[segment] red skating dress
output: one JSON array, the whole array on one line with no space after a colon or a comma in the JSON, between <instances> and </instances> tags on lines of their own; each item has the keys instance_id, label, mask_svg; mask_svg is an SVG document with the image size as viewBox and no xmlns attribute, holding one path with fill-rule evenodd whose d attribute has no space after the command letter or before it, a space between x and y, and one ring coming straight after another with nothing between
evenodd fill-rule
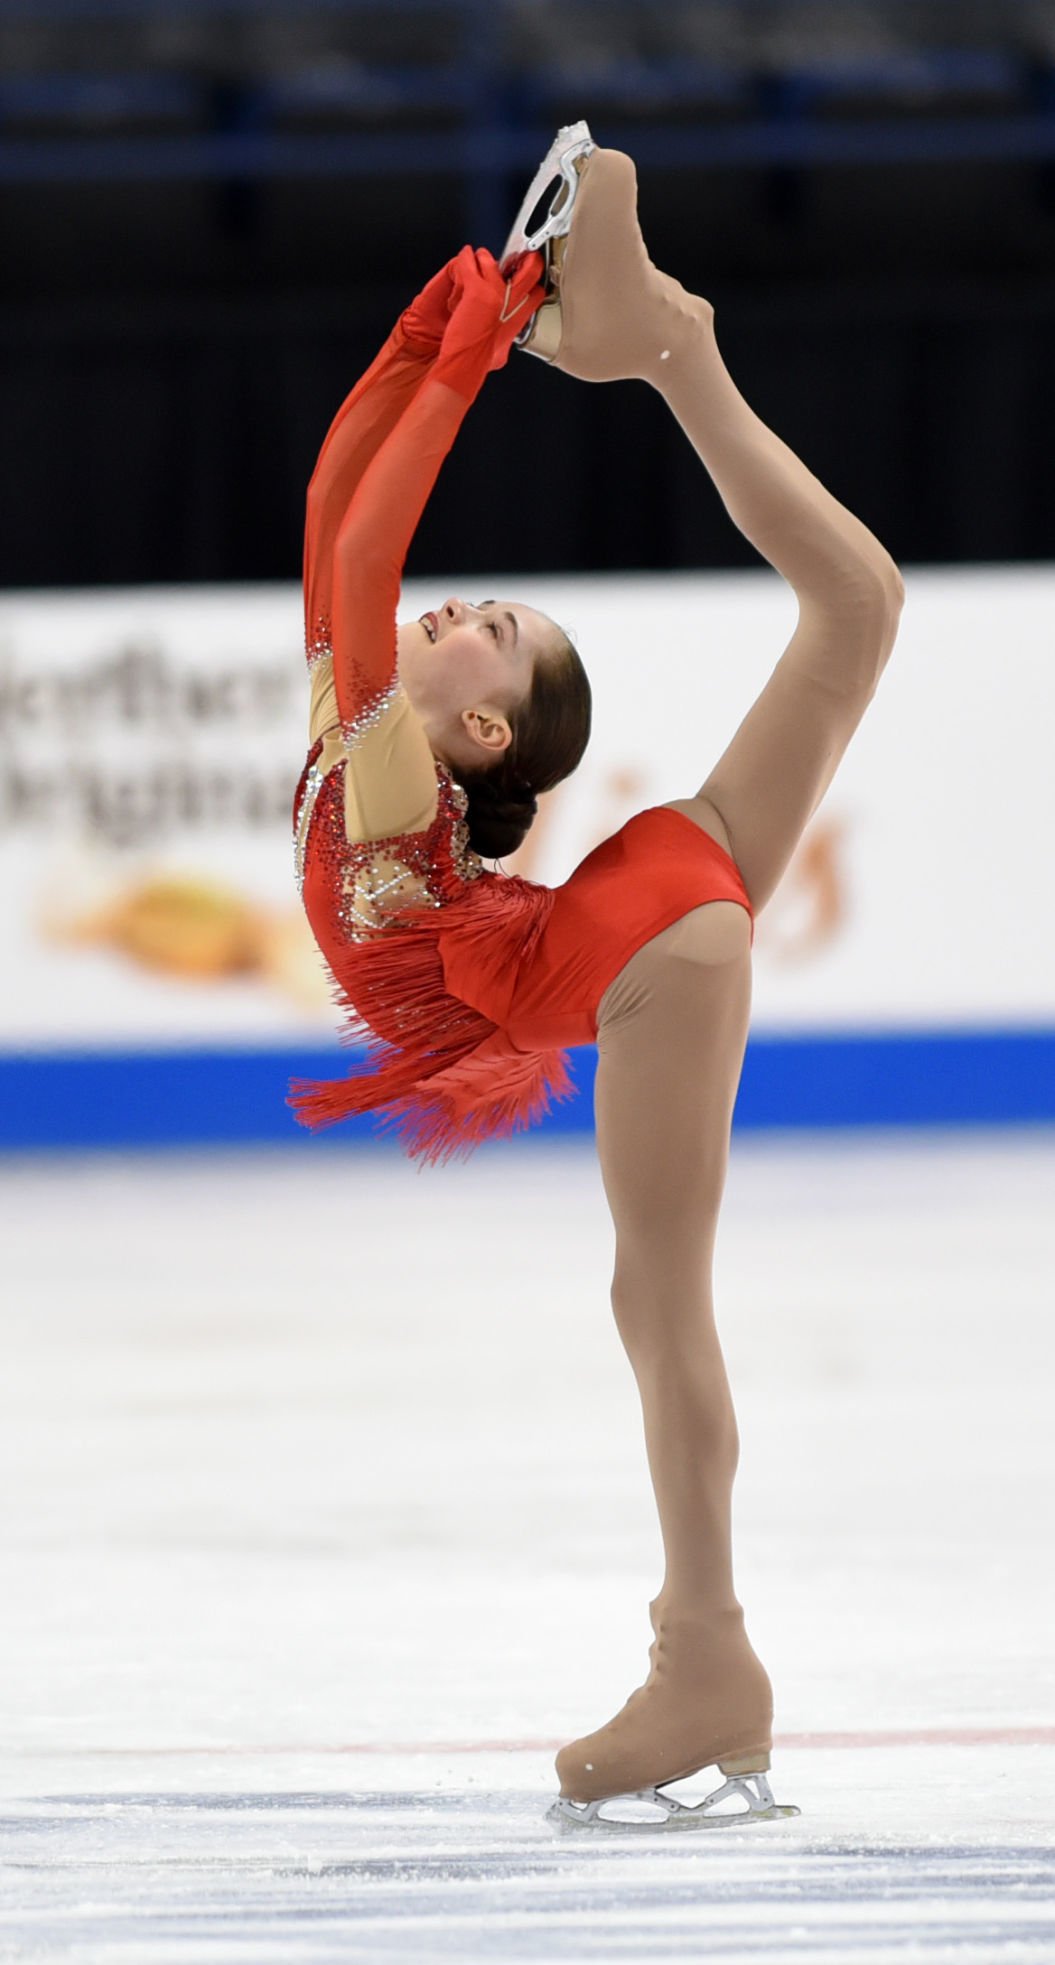
<instances>
[{"instance_id":1,"label":"red skating dress","mask_svg":"<svg viewBox=\"0 0 1055 1965\"><path fill-rule=\"evenodd\" d=\"M395 618L403 559L425 501L471 398L448 386L435 350L406 314L331 426L309 492L305 550L306 653L314 679L335 701L339 726L314 741L297 786L293 810L296 873L305 908L343 1014L343 1036L366 1049L366 1068L337 1081L293 1081L289 1100L300 1122L314 1128L372 1110L412 1158L435 1163L531 1124L574 1090L565 1049L595 1040L598 1003L609 984L638 947L695 906L722 898L751 907L737 868L720 846L684 815L662 807L645 809L592 851L556 889L488 869L469 845L465 794L446 765L431 755L396 674ZM416 791L408 790L410 830L350 842L347 829L348 774L377 769L381 765L418 774ZM422 770L430 781L422 811Z\"/></svg>"}]
</instances>

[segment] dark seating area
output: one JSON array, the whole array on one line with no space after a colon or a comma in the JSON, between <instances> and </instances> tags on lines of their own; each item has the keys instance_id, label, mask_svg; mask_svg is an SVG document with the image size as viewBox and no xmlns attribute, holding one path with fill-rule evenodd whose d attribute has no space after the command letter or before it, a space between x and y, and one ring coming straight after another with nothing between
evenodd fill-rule
<instances>
[{"instance_id":1,"label":"dark seating area","mask_svg":"<svg viewBox=\"0 0 1055 1965\"><path fill-rule=\"evenodd\" d=\"M1055 149L1055 16L1043 0L969 4L969 0L813 0L698 0L661 7L587 0L229 0L173 7L158 0L13 0L0 20L0 182L96 177L386 173L395 132L406 171L433 171L440 158L468 172L520 169L534 158L540 135L569 111L608 122L614 142L631 131L642 162L656 165L811 164L972 155L981 140L991 156L1049 157Z\"/></svg>"},{"instance_id":2,"label":"dark seating area","mask_svg":"<svg viewBox=\"0 0 1055 1965\"><path fill-rule=\"evenodd\" d=\"M28 0L0 7L0 410L9 439L0 583L285 577L296 566L303 488L326 419L418 284L467 238L498 251L525 185L559 124L585 116L601 143L631 151L639 168L643 228L656 261L714 301L731 361L770 418L858 503L901 560L1033 557L1051 550L1051 496L1036 463L1036 414L1055 318L1055 9L1044 0L636 0ZM478 414L448 474L454 491L422 529L417 566L750 564L716 503L701 499L678 448L656 434L642 393L563 390L519 357ZM496 441L518 454L518 522L486 502L467 539L456 500L472 499ZM606 446L636 455L642 506L633 520L607 502ZM965 383L991 371L991 428L961 428ZM570 491L561 528L547 523L547 489L557 460ZM966 495L964 469L982 459L988 496ZM560 403L544 442L525 443L525 416L533 428ZM54 440L69 494L55 504Z\"/></svg>"}]
</instances>

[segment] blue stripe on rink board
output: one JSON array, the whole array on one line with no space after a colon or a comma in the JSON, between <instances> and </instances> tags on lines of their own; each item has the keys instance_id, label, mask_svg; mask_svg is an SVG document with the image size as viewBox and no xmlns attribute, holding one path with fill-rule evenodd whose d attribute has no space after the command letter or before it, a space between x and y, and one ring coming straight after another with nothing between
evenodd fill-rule
<instances>
[{"instance_id":1,"label":"blue stripe on rink board","mask_svg":"<svg viewBox=\"0 0 1055 1965\"><path fill-rule=\"evenodd\" d=\"M12 1150L299 1143L307 1150L377 1139L370 1116L312 1135L297 1125L284 1102L289 1077L338 1077L358 1061L353 1051L325 1050L174 1050L128 1053L91 1052L0 1055L0 1149ZM749 1045L736 1113L736 1129L1004 1125L1055 1120L1055 1028L1024 1030L929 1031L754 1037ZM578 1093L551 1112L537 1134L590 1133L596 1051L587 1046L570 1053Z\"/></svg>"}]
</instances>

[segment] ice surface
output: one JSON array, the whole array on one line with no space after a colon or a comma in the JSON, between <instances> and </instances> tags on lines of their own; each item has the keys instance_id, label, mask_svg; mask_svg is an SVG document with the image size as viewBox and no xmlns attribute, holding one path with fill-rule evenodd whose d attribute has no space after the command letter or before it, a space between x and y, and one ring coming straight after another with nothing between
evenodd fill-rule
<instances>
[{"instance_id":1,"label":"ice surface","mask_svg":"<svg viewBox=\"0 0 1055 1965\"><path fill-rule=\"evenodd\" d=\"M778 1695L773 1791L803 1808L799 1820L640 1838L561 1835L545 1822L556 1746L612 1714L647 1671L647 1605L662 1572L634 1386L609 1317L611 1231L590 1147L533 1142L422 1175L394 1155L315 1150L226 1158L43 1162L8 1166L3 1181L0 1701L3 1705L1 1960L235 1965L235 1961L605 1960L956 1961L956 1965L1055 1961L1055 1597L1052 1586L1055 1139L1041 1134L991 1140L742 1142L734 1154L718 1255L718 1311L743 1434L736 1503L737 1587Z\"/></svg>"}]
</instances>

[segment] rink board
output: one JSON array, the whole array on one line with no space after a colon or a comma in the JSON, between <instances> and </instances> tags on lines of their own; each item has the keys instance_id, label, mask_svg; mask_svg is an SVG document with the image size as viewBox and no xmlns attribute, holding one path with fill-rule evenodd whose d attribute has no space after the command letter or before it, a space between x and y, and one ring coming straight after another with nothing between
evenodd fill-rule
<instances>
[{"instance_id":1,"label":"rink board","mask_svg":"<svg viewBox=\"0 0 1055 1965\"><path fill-rule=\"evenodd\" d=\"M304 1140L283 1101L289 1076L340 1076L355 1056L336 1047L336 1012L293 882L289 806L304 756L306 695L298 588L283 585L8 595L0 603L0 879L5 897L5 957L0 969L0 1143L9 1148L145 1142ZM997 1124L1055 1119L1055 933L1047 905L1046 843L1055 835L1055 787L1048 755L1055 700L1049 624L1055 613L1055 566L906 570L907 601L893 662L836 778L756 928L752 1038L736 1120L741 1127ZM554 886L636 811L697 790L796 629L796 597L770 570L748 573L448 582L445 592L523 597L554 615L577 639L594 686L593 736L580 770L541 801L536 825L504 871ZM554 1109L545 1131L590 1129L593 1054L575 1055L579 1096ZM411 618L443 597L420 583L407 585L400 617ZM338 1136L376 1138L372 1119Z\"/></svg>"}]
</instances>

